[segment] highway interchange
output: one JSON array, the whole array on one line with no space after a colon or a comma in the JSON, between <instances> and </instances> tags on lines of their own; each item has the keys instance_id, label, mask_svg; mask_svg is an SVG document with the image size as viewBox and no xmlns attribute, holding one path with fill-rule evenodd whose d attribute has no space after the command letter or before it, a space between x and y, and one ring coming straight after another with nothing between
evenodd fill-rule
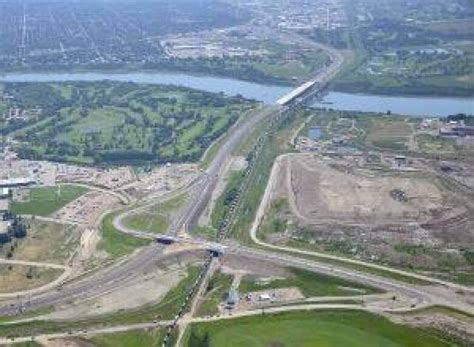
<instances>
[{"instance_id":1,"label":"highway interchange","mask_svg":"<svg viewBox=\"0 0 474 347\"><path fill-rule=\"evenodd\" d=\"M433 305L443 305L474 314L473 297L474 292L472 288L457 285L435 279L404 272L403 275L432 283L429 285L412 284L368 272L352 269L350 261L340 258L327 260L340 260L337 266L321 260L321 254L268 245L257 238L256 231L264 212L269 192L268 186L252 227L249 233L259 248L246 246L227 241L222 237L219 245L225 249L225 254L246 257L344 278L380 288L398 297L400 304L392 310L406 310ZM152 242L127 258L102 269L71 280L58 287L31 294L24 298L18 297L0 303L0 315L14 315L55 305L91 299L105 294L117 288L125 286L139 276L141 271L164 259L174 255L164 252L167 246L156 242ZM269 114L262 111L237 123L229 132L208 167L186 190L188 198L184 207L173 221L167 235L179 242L185 241L195 245L197 249L216 246L207 242L196 240L180 239L177 234L182 231L190 231L207 205L218 182L221 168L246 136L263 120L270 123L289 109L305 102L305 97L310 97L314 91L301 88L301 94L294 93L289 101L278 107ZM343 62L342 56L330 49L332 64L324 71L311 79L311 88L323 88L335 76L342 66ZM114 218L114 226L121 231L138 237L155 238L157 237L141 231L127 229L122 222L126 215L134 211L133 208ZM191 318L180 322L181 315L172 322L177 325L196 321ZM386 305L388 299L384 298L380 303L379 310L391 310ZM142 327L157 326L153 322ZM373 268L373 264L356 264L369 266ZM347 262L347 266L341 265L341 261ZM159 322L168 326L170 322ZM369 308L376 311L376 305ZM129 325L127 329L138 328ZM208 267L203 269L203 273L207 272ZM108 331L97 330L102 333ZM381 270L393 270L385 268Z\"/></svg>"}]
</instances>

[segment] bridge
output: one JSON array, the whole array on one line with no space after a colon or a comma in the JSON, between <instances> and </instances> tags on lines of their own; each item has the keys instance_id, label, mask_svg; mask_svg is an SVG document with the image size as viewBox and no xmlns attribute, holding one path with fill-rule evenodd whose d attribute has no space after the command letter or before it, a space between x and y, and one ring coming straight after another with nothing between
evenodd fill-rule
<instances>
[{"instance_id":1,"label":"bridge","mask_svg":"<svg viewBox=\"0 0 474 347\"><path fill-rule=\"evenodd\" d=\"M175 236L164 234L157 234L148 232L140 231L136 231L130 235L140 238L152 240L160 244L165 245L178 244L176 243L185 244L190 244L201 247L208 250L211 254L215 256L219 256L225 253L226 248L229 248L222 244L205 240L194 238L190 238Z\"/></svg>"},{"instance_id":2,"label":"bridge","mask_svg":"<svg viewBox=\"0 0 474 347\"><path fill-rule=\"evenodd\" d=\"M311 80L301 85L279 99L277 100L277 104L281 106L309 105L316 97L320 97L324 88L326 87L326 84L322 83L318 80Z\"/></svg>"}]
</instances>

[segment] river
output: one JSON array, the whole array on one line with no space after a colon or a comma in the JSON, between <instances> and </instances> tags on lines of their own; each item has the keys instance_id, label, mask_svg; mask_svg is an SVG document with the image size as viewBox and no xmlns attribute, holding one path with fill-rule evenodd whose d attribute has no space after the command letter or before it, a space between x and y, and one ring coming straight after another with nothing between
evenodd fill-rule
<instances>
[{"instance_id":1,"label":"river","mask_svg":"<svg viewBox=\"0 0 474 347\"><path fill-rule=\"evenodd\" d=\"M385 96L343 93L337 92L329 92L324 98L322 102L318 102L313 105L316 107L330 108L340 110L349 110L371 112L380 112L384 113L390 110L392 114L433 117L441 117L459 113L474 114L474 98L434 97L417 97Z\"/></svg>"},{"instance_id":2,"label":"river","mask_svg":"<svg viewBox=\"0 0 474 347\"><path fill-rule=\"evenodd\" d=\"M228 95L235 95L240 94L245 97L261 101L268 104L273 104L282 96L289 92L293 87L266 85L227 78L214 77L181 73L28 73L13 73L0 76L0 82L53 82L76 81L101 81L105 80L154 84L168 84L198 89L213 92L222 92ZM418 116L440 117L459 113L474 114L474 98L456 98L448 97L444 98L424 97L400 97L354 94L334 92L329 92L324 98L323 102L318 102L314 106L343 110L350 110L370 112L380 112L384 113L389 110L394 114Z\"/></svg>"},{"instance_id":3,"label":"river","mask_svg":"<svg viewBox=\"0 0 474 347\"><path fill-rule=\"evenodd\" d=\"M76 81L102 81L106 80L124 82L129 82L153 84L167 84L192 88L217 93L222 92L227 95L233 96L239 94L247 98L257 100L269 104L274 104L279 97L289 92L293 88L282 86L262 85L260 84L232 79L197 75L191 75L183 73L38 73L22 74L12 74L0 75L0 82L53 82Z\"/></svg>"}]
</instances>

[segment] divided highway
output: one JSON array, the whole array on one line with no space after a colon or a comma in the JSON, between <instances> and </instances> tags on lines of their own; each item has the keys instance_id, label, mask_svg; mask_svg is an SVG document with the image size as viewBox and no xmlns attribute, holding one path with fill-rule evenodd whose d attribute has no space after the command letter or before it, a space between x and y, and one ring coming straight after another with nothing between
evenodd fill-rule
<instances>
[{"instance_id":1,"label":"divided highway","mask_svg":"<svg viewBox=\"0 0 474 347\"><path fill-rule=\"evenodd\" d=\"M337 52L331 51L331 65L323 72L309 81L309 83L280 100L281 105L270 114L264 109L252 116L246 117L231 128L209 166L187 189L188 199L185 205L170 227L168 236L177 237L178 232L191 230L208 203L217 184L220 170L242 140L256 128L257 124L266 118L274 118L287 109L286 104L304 103L307 93L316 83L323 87L335 76L342 66L343 62L342 56ZM26 298L0 302L0 315L14 315L23 312L77 300L84 300L100 296L126 285L141 275L142 271L155 263L170 256L163 252L166 246L154 242L125 259L108 267L63 284L60 288L32 294ZM435 304L450 306L474 314L473 306L467 303L468 297L451 291L444 286L426 286L414 285L372 274L332 265L298 256L275 251L294 251L287 249L273 251L226 243L226 252L231 254L313 271L344 278L378 287L407 298L408 307L412 305L421 306ZM137 236L152 238L156 236L137 230L130 230L123 225L124 217L129 211L114 220L114 226L123 232ZM259 211L251 234L257 243L256 228L265 210L264 202ZM199 246L204 245L199 241L193 241ZM260 243L261 248L269 245Z\"/></svg>"}]
</instances>

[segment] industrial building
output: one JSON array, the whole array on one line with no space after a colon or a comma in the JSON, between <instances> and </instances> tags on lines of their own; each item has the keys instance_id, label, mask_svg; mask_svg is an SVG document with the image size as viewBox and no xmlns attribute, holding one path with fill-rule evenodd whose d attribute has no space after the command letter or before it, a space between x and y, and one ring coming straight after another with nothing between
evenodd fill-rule
<instances>
[{"instance_id":1,"label":"industrial building","mask_svg":"<svg viewBox=\"0 0 474 347\"><path fill-rule=\"evenodd\" d=\"M36 183L37 182L33 179L28 177L24 177L22 178L18 178L4 179L0 180L0 188L8 188L23 187L32 185Z\"/></svg>"}]
</instances>

